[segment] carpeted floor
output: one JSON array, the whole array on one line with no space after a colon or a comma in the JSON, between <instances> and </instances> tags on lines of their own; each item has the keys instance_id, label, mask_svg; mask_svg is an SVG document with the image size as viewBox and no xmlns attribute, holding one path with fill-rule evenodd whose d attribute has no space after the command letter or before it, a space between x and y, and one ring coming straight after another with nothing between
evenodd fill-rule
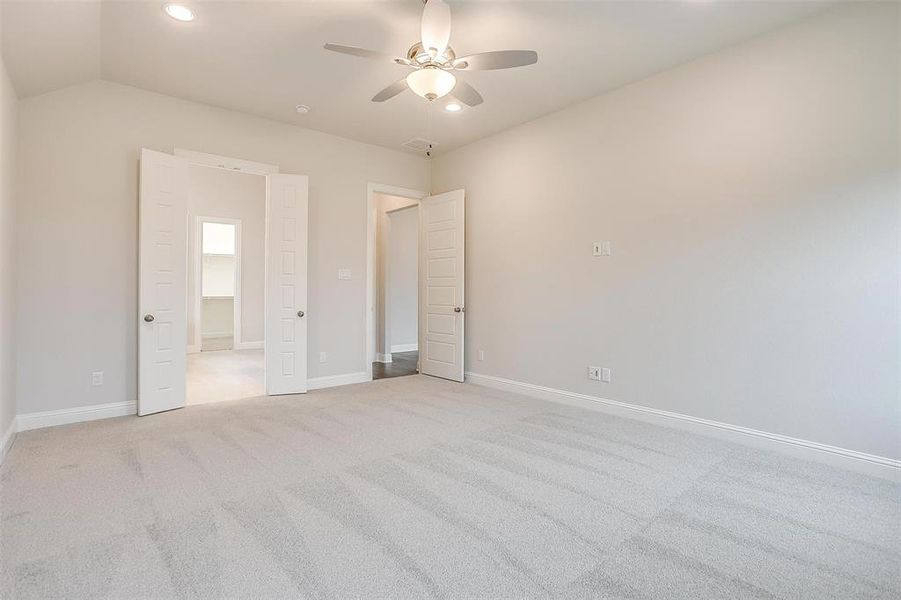
<instances>
[{"instance_id":1,"label":"carpeted floor","mask_svg":"<svg viewBox=\"0 0 901 600\"><path fill-rule=\"evenodd\" d=\"M482 388L413 376L313 392L305 396L267 398L203 405L144 418L122 418L22 433L2 466L2 590L2 598L547 598L808 598L813 599L898 598L901 593L901 502L899 485L673 430Z\"/></svg>"}]
</instances>

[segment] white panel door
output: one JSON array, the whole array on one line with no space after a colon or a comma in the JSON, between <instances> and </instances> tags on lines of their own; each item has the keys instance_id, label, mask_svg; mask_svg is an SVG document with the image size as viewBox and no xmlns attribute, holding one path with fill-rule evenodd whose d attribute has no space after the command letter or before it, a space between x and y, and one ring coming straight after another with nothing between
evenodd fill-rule
<instances>
[{"instance_id":1,"label":"white panel door","mask_svg":"<svg viewBox=\"0 0 901 600\"><path fill-rule=\"evenodd\" d=\"M186 242L187 164L185 160L168 154L142 149L140 164L139 212L138 363L138 415L145 415L185 406L186 350L186 269L187 255Z\"/></svg>"},{"instance_id":2,"label":"white panel door","mask_svg":"<svg viewBox=\"0 0 901 600\"><path fill-rule=\"evenodd\" d=\"M420 210L420 373L463 382L464 375L464 190L457 190L422 199Z\"/></svg>"},{"instance_id":3,"label":"white panel door","mask_svg":"<svg viewBox=\"0 0 901 600\"><path fill-rule=\"evenodd\" d=\"M308 177L300 175L272 174L267 176L266 286L265 365L266 391L268 395L303 393L307 391L307 279Z\"/></svg>"}]
</instances>

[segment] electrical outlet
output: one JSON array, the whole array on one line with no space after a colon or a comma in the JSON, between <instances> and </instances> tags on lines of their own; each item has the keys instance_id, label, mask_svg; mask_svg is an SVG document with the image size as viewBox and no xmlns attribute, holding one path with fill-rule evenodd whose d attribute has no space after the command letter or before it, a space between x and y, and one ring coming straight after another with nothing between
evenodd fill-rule
<instances>
[{"instance_id":1,"label":"electrical outlet","mask_svg":"<svg viewBox=\"0 0 901 600\"><path fill-rule=\"evenodd\" d=\"M601 368L594 366L588 366L587 375L589 380L597 380L597 381L601 380Z\"/></svg>"},{"instance_id":2,"label":"electrical outlet","mask_svg":"<svg viewBox=\"0 0 901 600\"><path fill-rule=\"evenodd\" d=\"M352 275L350 269L343 268L338 270L338 280L348 280L352 279Z\"/></svg>"},{"instance_id":3,"label":"electrical outlet","mask_svg":"<svg viewBox=\"0 0 901 600\"><path fill-rule=\"evenodd\" d=\"M602 368L601 371L601 381L606 383L610 383L611 381L611 369L609 368Z\"/></svg>"},{"instance_id":4,"label":"electrical outlet","mask_svg":"<svg viewBox=\"0 0 901 600\"><path fill-rule=\"evenodd\" d=\"M478 352L478 360L480 361L484 361L485 356L484 351L485 350L479 349Z\"/></svg>"},{"instance_id":5,"label":"electrical outlet","mask_svg":"<svg viewBox=\"0 0 901 600\"><path fill-rule=\"evenodd\" d=\"M327 353L325 352L320 352L319 355L319 363L323 363L327 362Z\"/></svg>"},{"instance_id":6,"label":"electrical outlet","mask_svg":"<svg viewBox=\"0 0 901 600\"><path fill-rule=\"evenodd\" d=\"M101 371L93 372L92 375L91 383L94 387L98 386L102 386L103 384L104 373Z\"/></svg>"}]
</instances>

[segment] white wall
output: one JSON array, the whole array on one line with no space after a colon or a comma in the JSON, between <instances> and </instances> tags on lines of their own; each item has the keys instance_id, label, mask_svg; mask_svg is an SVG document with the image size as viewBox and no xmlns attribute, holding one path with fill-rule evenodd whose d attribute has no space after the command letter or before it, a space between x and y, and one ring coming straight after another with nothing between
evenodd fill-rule
<instances>
[{"instance_id":1,"label":"white wall","mask_svg":"<svg viewBox=\"0 0 901 600\"><path fill-rule=\"evenodd\" d=\"M203 298L203 303L201 319L201 342L208 338L234 337L234 297L218 297L216 298Z\"/></svg>"},{"instance_id":2,"label":"white wall","mask_svg":"<svg viewBox=\"0 0 901 600\"><path fill-rule=\"evenodd\" d=\"M18 102L4 64L0 60L0 445L5 441L4 436L10 429L16 413L16 318L16 205L14 197L15 187ZM4 450L0 446L0 459Z\"/></svg>"},{"instance_id":3,"label":"white wall","mask_svg":"<svg viewBox=\"0 0 901 600\"><path fill-rule=\"evenodd\" d=\"M690 415L901 459L899 370L899 6L888 4L842 7L805 22L696 61L443 155L433 161L433 191L467 189L467 370ZM586 365L612 367L612 384L587 381ZM612 240L612 257L591 257L592 241ZM485 362L473 361L477 349L485 349Z\"/></svg>"},{"instance_id":4,"label":"white wall","mask_svg":"<svg viewBox=\"0 0 901 600\"><path fill-rule=\"evenodd\" d=\"M429 164L419 156L380 148L305 129L106 82L92 82L20 101L20 185L18 225L20 239L18 409L22 413L130 400L136 397L137 182L139 148L170 152L177 147L280 165L281 172L307 174L310 179L309 298L309 377L315 377L365 371L365 327L366 183L377 182L417 189L428 189ZM105 385L91 388L91 371L105 370ZM338 268L351 268L352 280L337 280ZM328 351L328 363L318 363L318 351Z\"/></svg>"},{"instance_id":5,"label":"white wall","mask_svg":"<svg viewBox=\"0 0 901 600\"><path fill-rule=\"evenodd\" d=\"M387 296L387 326L388 344L392 352L399 351L398 346L418 345L418 236L419 230L418 217L418 208L413 207L388 213L387 250L387 279L388 283Z\"/></svg>"},{"instance_id":6,"label":"white wall","mask_svg":"<svg viewBox=\"0 0 901 600\"><path fill-rule=\"evenodd\" d=\"M375 262L375 310L376 314L375 333L375 353L380 354L387 354L391 353L386 327L389 316L386 311L388 306L386 297L388 268L387 263L387 244L386 234L388 227L388 212L406 207L415 206L419 201L415 199L379 193L373 194L375 214L376 257Z\"/></svg>"},{"instance_id":7,"label":"white wall","mask_svg":"<svg viewBox=\"0 0 901 600\"><path fill-rule=\"evenodd\" d=\"M188 209L189 218L188 245L188 307L194 307L194 295L193 256L195 244L195 216L216 217L241 220L241 260L242 264L241 299L241 333L243 342L263 341L265 257L265 180L263 176L231 172L203 166L189 166L188 178L189 182ZM194 337L194 310L188 309L188 345L196 344Z\"/></svg>"}]
</instances>

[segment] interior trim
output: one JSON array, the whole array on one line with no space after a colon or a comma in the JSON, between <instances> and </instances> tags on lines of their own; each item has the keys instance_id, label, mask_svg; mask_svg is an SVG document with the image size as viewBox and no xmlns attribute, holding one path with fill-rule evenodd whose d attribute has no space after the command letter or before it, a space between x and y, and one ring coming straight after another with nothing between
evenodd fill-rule
<instances>
[{"instance_id":1,"label":"interior trim","mask_svg":"<svg viewBox=\"0 0 901 600\"><path fill-rule=\"evenodd\" d=\"M135 401L85 406L59 410L28 413L18 415L3 436L0 446L0 457L5 456L6 451L11 444L16 432L116 417L136 415L137 406ZM309 390L325 388L371 381L366 371L338 375L308 379L307 386Z\"/></svg>"},{"instance_id":2,"label":"interior trim","mask_svg":"<svg viewBox=\"0 0 901 600\"><path fill-rule=\"evenodd\" d=\"M264 341L241 341L233 344L235 350L243 350L264 349Z\"/></svg>"},{"instance_id":3,"label":"interior trim","mask_svg":"<svg viewBox=\"0 0 901 600\"><path fill-rule=\"evenodd\" d=\"M123 416L135 416L137 411L137 405L135 401L120 402L85 406L58 410L19 414L16 418L16 428L18 432L41 428Z\"/></svg>"},{"instance_id":4,"label":"interior trim","mask_svg":"<svg viewBox=\"0 0 901 600\"><path fill-rule=\"evenodd\" d=\"M493 376L466 372L466 382L578 407L610 413L670 427L675 427L704 435L717 437L724 440L774 451L863 473L901 482L901 460L897 460L783 435L628 403L511 380Z\"/></svg>"},{"instance_id":5,"label":"interior trim","mask_svg":"<svg viewBox=\"0 0 901 600\"><path fill-rule=\"evenodd\" d=\"M7 429L3 434L3 436L0 440L0 465L2 463L13 444L14 443L17 431L17 419L14 417Z\"/></svg>"},{"instance_id":6,"label":"interior trim","mask_svg":"<svg viewBox=\"0 0 901 600\"><path fill-rule=\"evenodd\" d=\"M351 373L313 378L307 380L307 386L308 390L312 390L367 382L371 381L371 376L366 371Z\"/></svg>"},{"instance_id":7,"label":"interior trim","mask_svg":"<svg viewBox=\"0 0 901 600\"><path fill-rule=\"evenodd\" d=\"M391 346L391 353L398 353L409 352L418 350L418 343L413 343L409 344L399 344Z\"/></svg>"},{"instance_id":8,"label":"interior trim","mask_svg":"<svg viewBox=\"0 0 901 600\"><path fill-rule=\"evenodd\" d=\"M248 174L264 175L279 173L279 166L237 158L200 152L178 148L174 148L174 155L185 159L191 164L210 167L230 171L235 171Z\"/></svg>"}]
</instances>

